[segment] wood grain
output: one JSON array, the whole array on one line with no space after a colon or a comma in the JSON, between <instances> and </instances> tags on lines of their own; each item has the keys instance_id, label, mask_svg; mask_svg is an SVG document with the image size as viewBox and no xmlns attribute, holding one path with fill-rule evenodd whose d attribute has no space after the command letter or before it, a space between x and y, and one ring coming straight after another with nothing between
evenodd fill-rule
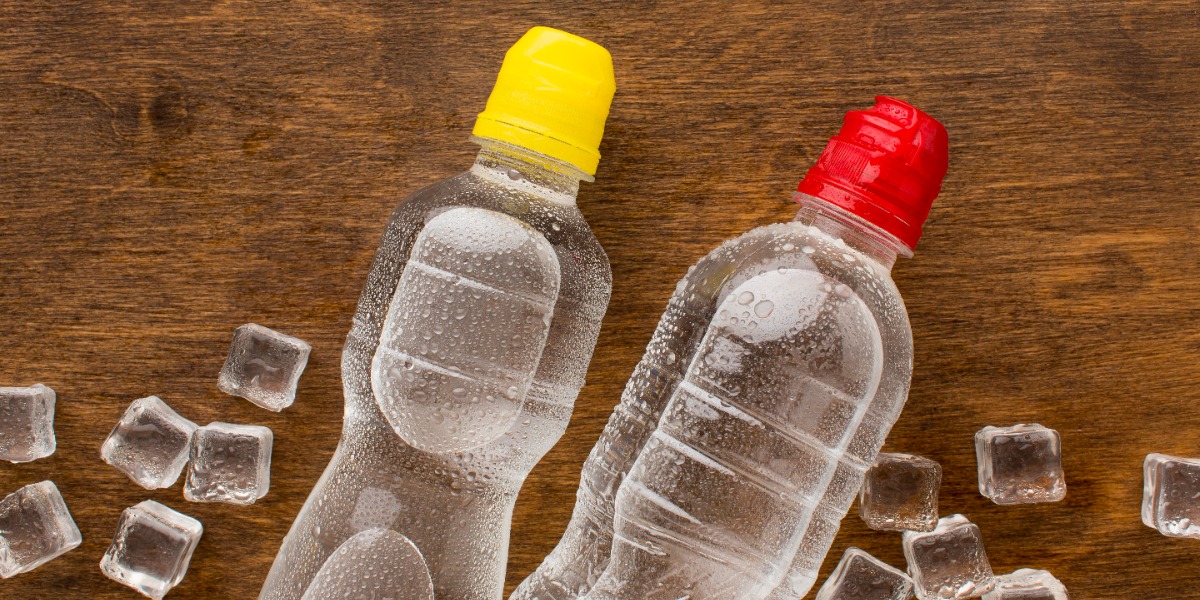
<instances>
[{"instance_id":1,"label":"wood grain","mask_svg":"<svg viewBox=\"0 0 1200 600\"><path fill-rule=\"evenodd\" d=\"M1177 599L1200 590L1200 543L1164 538L1138 522L1142 458L1150 451L1200 455L1200 169L1200 17L1195 2L1044 1L628 3L332 2L7 0L0 13L0 383L46 382L58 391L58 452L47 460L0 468L0 492L49 477L57 482L84 534L83 546L29 574L0 582L3 598L132 598L134 593L105 579L97 567L123 508L150 497L203 520L206 534L174 599L255 597L281 539L337 444L341 413L339 352L378 237L391 208L410 191L468 167L475 149L465 140L507 46L535 23L561 27L605 44L615 56L619 88L606 134L598 180L581 192L581 206L613 261L614 294L595 358L568 433L531 475L517 507L510 554L510 587L524 577L554 544L570 514L580 465L607 418L675 283L692 262L723 240L758 225L791 219L790 192L839 124L843 111L867 106L878 92L906 98L942 120L951 133L952 166L916 257L895 269L914 324L916 367L911 397L887 448L933 457L944 465L943 513L965 512L981 526L997 571L1036 566L1056 572L1076 598ZM153 392L199 423L220 420L268 425L276 434L271 493L252 508L186 503L178 487L147 493L98 459L98 447L129 401ZM1062 504L1001 508L976 492L972 435L980 426L1029 421L1062 431L1069 493ZM278 415L217 392L216 379L234 327L253 320L305 339L315 347L294 407ZM868 531L851 512L832 554L852 544L903 565L898 536Z\"/></svg>"}]
</instances>

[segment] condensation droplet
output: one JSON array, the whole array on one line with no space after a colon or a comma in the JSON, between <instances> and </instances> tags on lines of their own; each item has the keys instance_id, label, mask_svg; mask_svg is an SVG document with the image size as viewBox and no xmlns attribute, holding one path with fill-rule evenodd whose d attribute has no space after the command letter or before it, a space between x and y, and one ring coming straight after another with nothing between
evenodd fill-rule
<instances>
[{"instance_id":1,"label":"condensation droplet","mask_svg":"<svg viewBox=\"0 0 1200 600\"><path fill-rule=\"evenodd\" d=\"M775 305L769 300L763 300L754 306L754 314L760 318L766 318L770 316Z\"/></svg>"}]
</instances>

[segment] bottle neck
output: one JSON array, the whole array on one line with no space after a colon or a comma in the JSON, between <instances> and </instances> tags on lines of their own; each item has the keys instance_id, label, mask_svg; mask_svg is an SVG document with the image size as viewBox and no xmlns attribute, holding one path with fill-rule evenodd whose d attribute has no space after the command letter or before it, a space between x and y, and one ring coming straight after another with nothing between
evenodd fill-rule
<instances>
[{"instance_id":1,"label":"bottle neck","mask_svg":"<svg viewBox=\"0 0 1200 600\"><path fill-rule=\"evenodd\" d=\"M802 205L793 221L815 227L845 242L847 246L871 258L890 271L899 255L910 259L913 251L889 233L846 210L816 197L801 193L796 193L794 198Z\"/></svg>"},{"instance_id":2,"label":"bottle neck","mask_svg":"<svg viewBox=\"0 0 1200 600\"><path fill-rule=\"evenodd\" d=\"M492 139L472 136L470 140L481 147L471 171L502 186L541 196L560 204L574 204L578 192L580 181L595 181L592 176L567 163L515 145Z\"/></svg>"}]
</instances>

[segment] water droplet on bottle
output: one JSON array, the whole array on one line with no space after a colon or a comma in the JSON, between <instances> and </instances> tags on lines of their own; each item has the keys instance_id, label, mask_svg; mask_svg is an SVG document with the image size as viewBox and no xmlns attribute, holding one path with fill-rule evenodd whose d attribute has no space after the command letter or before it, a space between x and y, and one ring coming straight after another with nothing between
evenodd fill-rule
<instances>
[{"instance_id":1,"label":"water droplet on bottle","mask_svg":"<svg viewBox=\"0 0 1200 600\"><path fill-rule=\"evenodd\" d=\"M521 180L523 177L519 171L515 169L511 169L507 171L507 176L511 179L509 180L517 181Z\"/></svg>"},{"instance_id":2,"label":"water droplet on bottle","mask_svg":"<svg viewBox=\"0 0 1200 600\"><path fill-rule=\"evenodd\" d=\"M754 301L755 297L753 293L749 291L743 291L738 297L738 303L743 305L747 305Z\"/></svg>"},{"instance_id":3,"label":"water droplet on bottle","mask_svg":"<svg viewBox=\"0 0 1200 600\"><path fill-rule=\"evenodd\" d=\"M770 316L773 311L774 305L770 300L763 300L754 306L754 314L760 318L766 318Z\"/></svg>"}]
</instances>

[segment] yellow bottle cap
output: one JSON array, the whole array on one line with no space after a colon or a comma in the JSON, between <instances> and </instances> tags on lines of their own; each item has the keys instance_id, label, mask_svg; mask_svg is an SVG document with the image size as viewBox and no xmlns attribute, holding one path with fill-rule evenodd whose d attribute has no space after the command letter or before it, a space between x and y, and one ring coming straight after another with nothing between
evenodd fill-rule
<instances>
[{"instance_id":1,"label":"yellow bottle cap","mask_svg":"<svg viewBox=\"0 0 1200 600\"><path fill-rule=\"evenodd\" d=\"M615 88L615 80L611 56L604 47L582 38L553 28L534 27L508 50L484 112L479 114L473 130L474 136L502 141L569 163L589 175L594 175L600 158L599 145Z\"/></svg>"}]
</instances>

